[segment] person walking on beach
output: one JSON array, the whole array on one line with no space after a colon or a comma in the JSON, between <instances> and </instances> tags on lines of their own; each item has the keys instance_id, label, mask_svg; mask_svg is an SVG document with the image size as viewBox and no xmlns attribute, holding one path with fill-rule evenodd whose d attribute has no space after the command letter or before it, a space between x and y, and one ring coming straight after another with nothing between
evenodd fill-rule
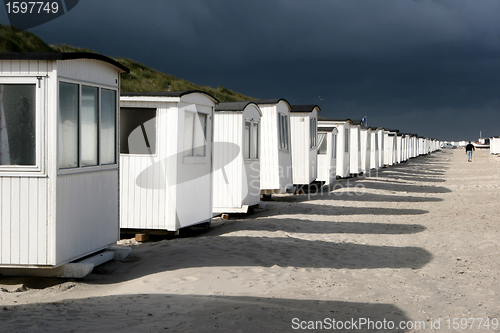
<instances>
[{"instance_id":1,"label":"person walking on beach","mask_svg":"<svg viewBox=\"0 0 500 333\"><path fill-rule=\"evenodd\" d=\"M465 149L468 156L468 162L472 162L472 153L473 149L475 152L475 148L473 144L472 145L470 140L469 142L466 146Z\"/></svg>"}]
</instances>

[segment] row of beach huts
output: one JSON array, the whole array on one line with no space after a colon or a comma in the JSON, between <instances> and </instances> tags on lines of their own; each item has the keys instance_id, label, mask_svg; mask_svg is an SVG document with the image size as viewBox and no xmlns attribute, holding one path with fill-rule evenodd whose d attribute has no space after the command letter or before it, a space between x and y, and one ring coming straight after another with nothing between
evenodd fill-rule
<instances>
[{"instance_id":1,"label":"row of beach huts","mask_svg":"<svg viewBox=\"0 0 500 333\"><path fill-rule=\"evenodd\" d=\"M202 91L130 93L120 93L120 74L130 72L126 67L105 56L86 53L1 53L0 62L0 274L75 277L85 276L97 265L108 260L126 257L129 249L113 246L120 238L120 230L135 232L177 232L182 228L210 222L216 214L246 212L272 194L295 193L312 185L330 185L340 178L347 178L403 162L411 158L431 153L439 148L439 141L380 127L366 127L361 120L342 119L328 120L319 118L320 107L316 105L291 105L284 99L220 103L217 99Z\"/></svg>"}]
</instances>

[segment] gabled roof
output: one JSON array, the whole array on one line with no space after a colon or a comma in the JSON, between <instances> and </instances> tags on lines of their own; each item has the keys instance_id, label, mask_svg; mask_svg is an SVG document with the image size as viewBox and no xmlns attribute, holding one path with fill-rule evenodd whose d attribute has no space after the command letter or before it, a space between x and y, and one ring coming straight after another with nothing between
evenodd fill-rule
<instances>
[{"instance_id":1,"label":"gabled roof","mask_svg":"<svg viewBox=\"0 0 500 333\"><path fill-rule=\"evenodd\" d=\"M100 54L87 52L67 52L63 53L51 52L0 52L0 60L45 60L49 61L52 60L67 60L86 59L99 60L110 64L120 69L126 73L130 73L130 71L127 67L108 57Z\"/></svg>"},{"instance_id":2,"label":"gabled roof","mask_svg":"<svg viewBox=\"0 0 500 333\"><path fill-rule=\"evenodd\" d=\"M361 125L359 126L363 125L363 123L362 119L354 119L356 120L352 120L353 125Z\"/></svg>"},{"instance_id":3,"label":"gabled roof","mask_svg":"<svg viewBox=\"0 0 500 333\"><path fill-rule=\"evenodd\" d=\"M220 102L216 99L216 98L209 94L203 91L197 90L189 90L187 91L171 91L149 92L122 92L121 91L120 96L125 97L179 97L179 98L189 94L195 93L199 93L204 94L211 98L218 103Z\"/></svg>"},{"instance_id":4,"label":"gabled roof","mask_svg":"<svg viewBox=\"0 0 500 333\"><path fill-rule=\"evenodd\" d=\"M291 105L291 112L313 112L315 108L318 108L318 111L321 111L320 107L317 105Z\"/></svg>"},{"instance_id":5,"label":"gabled roof","mask_svg":"<svg viewBox=\"0 0 500 333\"><path fill-rule=\"evenodd\" d=\"M278 99L266 99L254 100L253 102L259 105L273 105L277 104L281 101L284 101L289 107L290 110L291 108L291 106L289 102L285 99L281 98L276 98Z\"/></svg>"},{"instance_id":6,"label":"gabled roof","mask_svg":"<svg viewBox=\"0 0 500 333\"><path fill-rule=\"evenodd\" d=\"M248 105L254 105L258 109L260 114L262 115L262 113L260 109L256 103L251 101L239 101L237 102L224 102L220 103L215 107L215 111L226 111L239 112L243 112Z\"/></svg>"}]
</instances>

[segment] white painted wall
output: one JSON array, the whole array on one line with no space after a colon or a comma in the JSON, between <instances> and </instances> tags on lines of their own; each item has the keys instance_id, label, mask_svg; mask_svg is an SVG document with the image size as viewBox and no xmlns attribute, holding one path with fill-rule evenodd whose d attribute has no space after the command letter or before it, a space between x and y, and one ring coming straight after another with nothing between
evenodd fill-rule
<instances>
[{"instance_id":1,"label":"white painted wall","mask_svg":"<svg viewBox=\"0 0 500 333\"><path fill-rule=\"evenodd\" d=\"M290 134L290 106L285 100L281 100L276 104L258 104L262 112L261 150L260 169L260 179L261 193L265 194L280 193L284 193L293 187L292 161L290 148L289 150L280 149L279 145L278 118L278 112L288 116L288 141L291 145Z\"/></svg>"},{"instance_id":2,"label":"white painted wall","mask_svg":"<svg viewBox=\"0 0 500 333\"><path fill-rule=\"evenodd\" d=\"M292 166L293 172L293 184L300 185L306 185L312 183L317 177L317 147L315 146L311 148L310 141L310 124L314 118L317 124L317 107L311 112L290 112L291 123L290 121L291 132Z\"/></svg>"},{"instance_id":3,"label":"white painted wall","mask_svg":"<svg viewBox=\"0 0 500 333\"><path fill-rule=\"evenodd\" d=\"M37 155L40 161L39 170L35 172L17 172L14 168L11 172L0 171L0 268L14 267L21 268L54 267L97 251L119 240L118 211L118 164L100 167L58 171L58 121L59 79L87 85L116 90L118 104L120 69L101 61L84 59L60 61L32 60L0 61L0 84L7 79L30 80L37 83L37 103L41 103L37 110L37 144L39 148Z\"/></svg>"},{"instance_id":4,"label":"white painted wall","mask_svg":"<svg viewBox=\"0 0 500 333\"><path fill-rule=\"evenodd\" d=\"M250 104L242 111L216 111L214 115L214 147L213 156L214 160L213 187L213 213L243 212L247 211L248 206L257 205L260 201L260 163L259 159L245 159L243 155L244 132L245 120L250 120L254 123L261 125L260 121L261 117L260 109L255 104Z\"/></svg>"}]
</instances>

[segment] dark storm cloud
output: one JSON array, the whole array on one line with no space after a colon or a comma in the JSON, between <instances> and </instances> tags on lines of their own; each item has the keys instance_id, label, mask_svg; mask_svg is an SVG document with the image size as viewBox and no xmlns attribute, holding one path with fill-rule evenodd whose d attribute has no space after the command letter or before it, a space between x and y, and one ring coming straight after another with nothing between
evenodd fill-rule
<instances>
[{"instance_id":1,"label":"dark storm cloud","mask_svg":"<svg viewBox=\"0 0 500 333\"><path fill-rule=\"evenodd\" d=\"M158 69L203 85L221 85L255 97L283 97L294 103L320 103L318 96L323 96L323 116L359 118L368 114L369 124L391 127L444 139L474 139L482 128L484 135L500 135L500 131L490 120L499 120L500 92L500 1L444 1L368 0L352 1L318 0L312 1L294 0L239 1L231 0L177 1L87 0L61 18L31 30L50 43L65 43L87 47L107 55L129 57ZM426 119L435 119L432 124L426 123Z\"/></svg>"}]
</instances>

